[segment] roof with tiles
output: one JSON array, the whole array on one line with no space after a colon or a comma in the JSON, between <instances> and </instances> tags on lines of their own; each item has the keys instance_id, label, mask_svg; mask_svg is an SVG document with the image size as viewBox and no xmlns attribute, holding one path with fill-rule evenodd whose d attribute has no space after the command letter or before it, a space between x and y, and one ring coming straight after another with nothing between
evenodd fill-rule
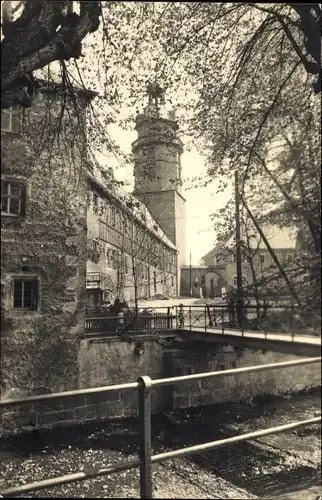
<instances>
[{"instance_id":1,"label":"roof with tiles","mask_svg":"<svg viewBox=\"0 0 322 500\"><path fill-rule=\"evenodd\" d=\"M88 171L88 178L95 184L102 188L111 198L115 198L124 207L125 211L127 208L126 204L129 202L135 204L135 217L139 222L144 223L145 227L159 239L164 244L173 250L177 250L175 246L164 233L145 205L136 198L114 179L113 174L106 169L97 165L91 165L91 171Z\"/></svg>"}]
</instances>

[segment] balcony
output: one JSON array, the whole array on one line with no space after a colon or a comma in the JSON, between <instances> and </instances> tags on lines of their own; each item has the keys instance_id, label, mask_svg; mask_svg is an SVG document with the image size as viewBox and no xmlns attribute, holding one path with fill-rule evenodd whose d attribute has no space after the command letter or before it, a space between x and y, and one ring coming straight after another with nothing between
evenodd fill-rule
<instances>
[{"instance_id":1,"label":"balcony","mask_svg":"<svg viewBox=\"0 0 322 500\"><path fill-rule=\"evenodd\" d=\"M86 289L98 289L102 291L108 290L112 290L115 288L114 285L113 281L110 275L102 273L100 273L90 272L86 274Z\"/></svg>"}]
</instances>

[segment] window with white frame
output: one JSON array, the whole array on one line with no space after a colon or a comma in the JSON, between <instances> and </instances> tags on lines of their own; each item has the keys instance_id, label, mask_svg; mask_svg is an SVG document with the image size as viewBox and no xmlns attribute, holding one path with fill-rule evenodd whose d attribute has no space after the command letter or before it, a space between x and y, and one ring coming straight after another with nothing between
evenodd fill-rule
<instances>
[{"instance_id":1,"label":"window with white frame","mask_svg":"<svg viewBox=\"0 0 322 500\"><path fill-rule=\"evenodd\" d=\"M22 130L22 122L23 110L20 106L16 108L10 108L1 110L1 131L6 132L10 132L20 134Z\"/></svg>"},{"instance_id":2,"label":"window with white frame","mask_svg":"<svg viewBox=\"0 0 322 500\"><path fill-rule=\"evenodd\" d=\"M3 178L1 181L1 214L4 215L24 216L26 207L26 186L24 182L19 180L15 180Z\"/></svg>"},{"instance_id":3,"label":"window with white frame","mask_svg":"<svg viewBox=\"0 0 322 500\"><path fill-rule=\"evenodd\" d=\"M260 263L263 265L265 262L265 255L264 254L260 254Z\"/></svg>"},{"instance_id":4,"label":"window with white frame","mask_svg":"<svg viewBox=\"0 0 322 500\"><path fill-rule=\"evenodd\" d=\"M37 311L39 303L38 292L38 278L34 277L18 277L13 279L13 308L19 310L26 310Z\"/></svg>"},{"instance_id":5,"label":"window with white frame","mask_svg":"<svg viewBox=\"0 0 322 500\"><path fill-rule=\"evenodd\" d=\"M242 277L241 281L241 285L244 286L246 285L246 281L245 277ZM234 286L237 286L237 276L234 276L233 281Z\"/></svg>"}]
</instances>

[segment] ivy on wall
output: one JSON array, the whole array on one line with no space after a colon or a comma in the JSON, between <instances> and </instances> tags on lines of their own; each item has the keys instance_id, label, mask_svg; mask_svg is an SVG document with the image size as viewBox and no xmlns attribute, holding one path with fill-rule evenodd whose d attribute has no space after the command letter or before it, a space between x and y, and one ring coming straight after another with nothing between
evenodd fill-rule
<instances>
[{"instance_id":1,"label":"ivy on wall","mask_svg":"<svg viewBox=\"0 0 322 500\"><path fill-rule=\"evenodd\" d=\"M81 112L84 103L80 102L78 112L71 115L73 110L69 102L70 119L62 125L61 115L62 97L55 93L48 93L30 110L21 136L10 134L2 134L2 175L24 180L27 184L26 217L2 217L1 226L2 240L1 275L2 312L1 317L1 376L3 395L15 389L22 394L35 393L39 387L46 387L49 391L64 390L77 387L77 360L79 337L84 328L86 263L86 200L87 186L86 155ZM39 303L37 311L17 311L12 309L12 274L37 276L39 281Z\"/></svg>"}]
</instances>

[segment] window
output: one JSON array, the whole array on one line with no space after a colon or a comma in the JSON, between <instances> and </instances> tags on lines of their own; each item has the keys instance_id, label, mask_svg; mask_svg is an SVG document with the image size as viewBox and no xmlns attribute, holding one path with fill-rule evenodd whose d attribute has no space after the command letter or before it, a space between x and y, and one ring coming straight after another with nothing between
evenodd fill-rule
<instances>
[{"instance_id":1,"label":"window","mask_svg":"<svg viewBox=\"0 0 322 500\"><path fill-rule=\"evenodd\" d=\"M16 108L9 108L1 111L1 131L17 133L20 134L22 127L22 110L21 106Z\"/></svg>"},{"instance_id":2,"label":"window","mask_svg":"<svg viewBox=\"0 0 322 500\"><path fill-rule=\"evenodd\" d=\"M16 309L30 310L35 311L38 307L38 278L13 278L13 297L14 299L13 304L13 308Z\"/></svg>"},{"instance_id":3,"label":"window","mask_svg":"<svg viewBox=\"0 0 322 500\"><path fill-rule=\"evenodd\" d=\"M95 192L93 195L93 201L94 211L96 212L98 208L98 196Z\"/></svg>"},{"instance_id":4,"label":"window","mask_svg":"<svg viewBox=\"0 0 322 500\"><path fill-rule=\"evenodd\" d=\"M116 250L112 250L112 267L113 269L117 269L118 265L117 253Z\"/></svg>"},{"instance_id":5,"label":"window","mask_svg":"<svg viewBox=\"0 0 322 500\"><path fill-rule=\"evenodd\" d=\"M111 261L110 250L108 247L106 250L106 263L107 267L111 267Z\"/></svg>"},{"instance_id":6,"label":"window","mask_svg":"<svg viewBox=\"0 0 322 500\"><path fill-rule=\"evenodd\" d=\"M108 240L108 230L107 226L103 223L99 222L99 239L100 239L107 242Z\"/></svg>"},{"instance_id":7,"label":"window","mask_svg":"<svg viewBox=\"0 0 322 500\"><path fill-rule=\"evenodd\" d=\"M293 261L293 256L292 254L288 254L286 258L287 263L292 263Z\"/></svg>"},{"instance_id":8,"label":"window","mask_svg":"<svg viewBox=\"0 0 322 500\"><path fill-rule=\"evenodd\" d=\"M115 228L116 222L116 212L114 207L111 207L111 222L112 226L114 226Z\"/></svg>"},{"instance_id":9,"label":"window","mask_svg":"<svg viewBox=\"0 0 322 500\"><path fill-rule=\"evenodd\" d=\"M172 274L171 279L171 285L173 288L174 284L174 277Z\"/></svg>"},{"instance_id":10,"label":"window","mask_svg":"<svg viewBox=\"0 0 322 500\"><path fill-rule=\"evenodd\" d=\"M241 260L243 263L247 263L251 261L250 257L243 253L241 255ZM235 252L232 256L232 262L235 263L237 262L236 255L236 254Z\"/></svg>"},{"instance_id":11,"label":"window","mask_svg":"<svg viewBox=\"0 0 322 500\"><path fill-rule=\"evenodd\" d=\"M263 265L265 262L265 255L264 254L260 254L260 263Z\"/></svg>"},{"instance_id":12,"label":"window","mask_svg":"<svg viewBox=\"0 0 322 500\"><path fill-rule=\"evenodd\" d=\"M21 216L25 216L26 196L26 187L24 183L20 181L1 179L1 213L3 214Z\"/></svg>"},{"instance_id":13,"label":"window","mask_svg":"<svg viewBox=\"0 0 322 500\"><path fill-rule=\"evenodd\" d=\"M215 265L221 264L223 261L223 256L219 254L215 256Z\"/></svg>"},{"instance_id":14,"label":"window","mask_svg":"<svg viewBox=\"0 0 322 500\"><path fill-rule=\"evenodd\" d=\"M246 285L246 281L245 277L242 277L241 282L242 286L245 286ZM237 276L234 276L233 281L234 286L237 286Z\"/></svg>"}]
</instances>

